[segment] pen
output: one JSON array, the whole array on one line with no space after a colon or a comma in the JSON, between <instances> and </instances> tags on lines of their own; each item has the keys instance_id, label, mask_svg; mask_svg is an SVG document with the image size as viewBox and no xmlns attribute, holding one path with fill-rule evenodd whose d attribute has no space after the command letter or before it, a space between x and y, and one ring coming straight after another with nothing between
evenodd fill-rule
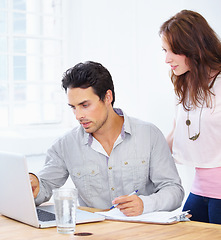
<instances>
[{"instance_id":1,"label":"pen","mask_svg":"<svg viewBox=\"0 0 221 240\"><path fill-rule=\"evenodd\" d=\"M134 191L127 196L130 196L136 194L138 191L139 190L136 190ZM116 207L118 204L114 204L110 209L110 210Z\"/></svg>"}]
</instances>

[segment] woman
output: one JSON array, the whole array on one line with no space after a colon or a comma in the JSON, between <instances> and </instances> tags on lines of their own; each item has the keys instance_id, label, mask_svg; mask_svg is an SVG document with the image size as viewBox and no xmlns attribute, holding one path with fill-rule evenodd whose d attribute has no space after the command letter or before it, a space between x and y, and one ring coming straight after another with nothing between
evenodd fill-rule
<instances>
[{"instance_id":1,"label":"woman","mask_svg":"<svg viewBox=\"0 0 221 240\"><path fill-rule=\"evenodd\" d=\"M195 167L195 177L191 191L184 206L184 210L189 210L192 215L191 220L221 224L221 73L221 43L217 35L211 28L207 22L199 13L187 10L183 10L172 17L161 26L160 30L160 34L162 41L162 46L165 53L165 62L171 66L171 80L174 86L174 90L177 97L177 106L176 117L173 130L167 139L175 160L178 163L189 165Z\"/></svg>"}]
</instances>

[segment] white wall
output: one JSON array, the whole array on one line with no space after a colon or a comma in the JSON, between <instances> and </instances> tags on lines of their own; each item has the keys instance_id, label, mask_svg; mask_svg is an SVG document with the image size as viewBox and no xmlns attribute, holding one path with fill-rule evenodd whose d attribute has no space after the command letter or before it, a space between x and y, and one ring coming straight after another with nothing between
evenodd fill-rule
<instances>
[{"instance_id":1,"label":"white wall","mask_svg":"<svg viewBox=\"0 0 221 240\"><path fill-rule=\"evenodd\" d=\"M63 63L64 67L61 73L61 76L66 69L81 61L91 60L100 62L110 70L115 84L116 98L115 107L121 107L127 114L135 116L144 120L152 122L158 126L166 136L169 132L172 126L174 111L174 102L173 87L170 81L168 74L169 69L164 62L164 55L161 49L161 42L158 32L162 23L177 12L183 9L190 9L200 12L208 21L220 37L221 31L220 25L221 19L221 1L219 0L149 0L63 0L64 6L64 22L63 33L65 42ZM20 152L27 154L43 154L54 140L66 130L51 126L46 126L42 131L39 127L35 133L28 129L24 129L8 132L0 133L0 150ZM76 123L73 116L67 107L67 112L65 112L65 123L67 128ZM64 94L64 104L66 104L66 99ZM15 143L19 140L19 144Z\"/></svg>"}]
</instances>

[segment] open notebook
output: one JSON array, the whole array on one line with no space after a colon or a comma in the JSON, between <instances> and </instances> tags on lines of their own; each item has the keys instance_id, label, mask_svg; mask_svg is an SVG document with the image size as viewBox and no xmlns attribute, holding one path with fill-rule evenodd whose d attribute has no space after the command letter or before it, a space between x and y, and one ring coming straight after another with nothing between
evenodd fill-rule
<instances>
[{"instance_id":1,"label":"open notebook","mask_svg":"<svg viewBox=\"0 0 221 240\"><path fill-rule=\"evenodd\" d=\"M56 226L55 216L54 211L54 206L41 206L36 208L33 196L30 182L29 177L27 165L25 157L22 155L0 152L0 189L1 193L0 202L0 214L1 214L16 220L33 226L39 228L43 228ZM77 209L76 214L76 224L91 222L103 221L105 217L101 215Z\"/></svg>"}]
</instances>

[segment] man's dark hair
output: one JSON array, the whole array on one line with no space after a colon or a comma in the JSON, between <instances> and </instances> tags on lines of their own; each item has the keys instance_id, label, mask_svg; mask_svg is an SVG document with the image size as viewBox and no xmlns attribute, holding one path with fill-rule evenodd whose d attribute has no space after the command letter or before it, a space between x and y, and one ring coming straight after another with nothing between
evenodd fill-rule
<instances>
[{"instance_id":1,"label":"man's dark hair","mask_svg":"<svg viewBox=\"0 0 221 240\"><path fill-rule=\"evenodd\" d=\"M111 90L112 92L113 97L112 106L113 106L115 99L114 85L113 84L112 78L108 70L99 63L94 62L90 61L88 61L84 63L80 63L69 69L64 73L62 81L62 86L65 90L66 93L68 88L81 88L86 89L84 88L92 87L95 94L96 94L103 102L105 97L107 90Z\"/></svg>"}]
</instances>

